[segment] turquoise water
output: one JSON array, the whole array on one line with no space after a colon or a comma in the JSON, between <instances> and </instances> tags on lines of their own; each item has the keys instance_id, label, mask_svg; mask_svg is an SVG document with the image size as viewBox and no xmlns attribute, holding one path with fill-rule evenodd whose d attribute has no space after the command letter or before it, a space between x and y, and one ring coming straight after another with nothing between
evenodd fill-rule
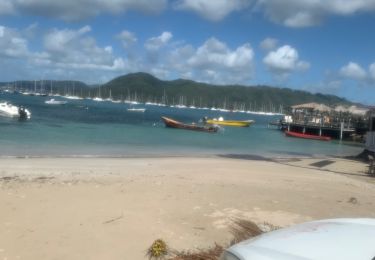
<instances>
[{"instance_id":1,"label":"turquoise water","mask_svg":"<svg viewBox=\"0 0 375 260\"><path fill-rule=\"evenodd\" d=\"M332 155L337 156L358 154L363 150L363 146L358 144L342 143L338 141L327 142L307 140L285 137L280 131L267 128L268 122L276 120L279 116L270 116L191 109L183 109L153 106L121 104L106 102L97 102L90 100L66 100L70 103L63 106L53 106L43 103L50 97L26 96L15 94L0 94L0 100L9 101L15 105L23 105L31 111L32 115L30 120L21 122L15 119L0 117L0 156L128 156L161 155L205 155L228 154L247 154L267 156L313 156ZM222 116L227 119L247 120L251 119L257 122L249 128L236 128L226 127L216 134L198 132L166 128L160 118L162 116L171 117L184 122L196 122L204 116L213 117ZM146 113L130 112L126 110L130 107L146 107Z\"/></svg>"}]
</instances>

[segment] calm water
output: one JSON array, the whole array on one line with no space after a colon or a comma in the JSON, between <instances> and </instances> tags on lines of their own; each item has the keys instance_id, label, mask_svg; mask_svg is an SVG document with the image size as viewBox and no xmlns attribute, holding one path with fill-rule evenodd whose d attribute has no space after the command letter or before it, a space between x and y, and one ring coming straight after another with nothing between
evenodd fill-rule
<instances>
[{"instance_id":1,"label":"calm water","mask_svg":"<svg viewBox=\"0 0 375 260\"><path fill-rule=\"evenodd\" d=\"M285 137L280 131L267 128L268 122L276 120L278 116L266 116L205 110L183 109L152 106L120 104L108 102L97 102L89 100L68 100L68 104L61 106L48 105L43 102L50 97L27 96L11 94L0 94L0 101L9 101L15 105L23 105L31 111L32 115L31 120L20 122L15 119L0 117L0 156L24 156L28 155L39 156L89 155L100 156L165 155L178 155L247 154L270 156L349 155L357 154L362 151L363 146L344 143L338 141L326 142L298 139ZM204 116L213 117L222 116L227 119L234 119L243 120L252 119L257 122L249 128L233 128L227 127L218 133L214 134L165 128L160 116L168 116L184 122L196 122ZM128 112L128 107L146 107L146 113ZM62 98L55 98L61 100L66 100Z\"/></svg>"}]
</instances>

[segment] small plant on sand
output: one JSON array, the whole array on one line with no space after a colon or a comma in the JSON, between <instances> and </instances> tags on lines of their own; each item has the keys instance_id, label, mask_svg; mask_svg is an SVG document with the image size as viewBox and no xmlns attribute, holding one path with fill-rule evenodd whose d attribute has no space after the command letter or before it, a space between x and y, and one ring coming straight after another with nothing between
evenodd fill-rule
<instances>
[{"instance_id":1,"label":"small plant on sand","mask_svg":"<svg viewBox=\"0 0 375 260\"><path fill-rule=\"evenodd\" d=\"M150 259L165 259L165 258L168 254L168 247L166 243L161 239L158 239L154 241L147 251L147 255L149 258Z\"/></svg>"}]
</instances>

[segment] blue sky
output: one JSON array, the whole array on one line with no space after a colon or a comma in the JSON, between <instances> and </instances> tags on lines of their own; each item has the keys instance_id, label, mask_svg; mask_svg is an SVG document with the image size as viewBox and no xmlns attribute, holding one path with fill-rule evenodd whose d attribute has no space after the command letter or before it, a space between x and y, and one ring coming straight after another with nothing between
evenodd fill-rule
<instances>
[{"instance_id":1,"label":"blue sky","mask_svg":"<svg viewBox=\"0 0 375 260\"><path fill-rule=\"evenodd\" d=\"M211 0L67 0L63 1L31 0L0 0L0 82L27 79L72 79L92 83L103 83L117 76L133 72L144 71L163 79L184 78L216 84L270 85L338 95L354 101L375 105L375 0L330 0Z\"/></svg>"}]
</instances>

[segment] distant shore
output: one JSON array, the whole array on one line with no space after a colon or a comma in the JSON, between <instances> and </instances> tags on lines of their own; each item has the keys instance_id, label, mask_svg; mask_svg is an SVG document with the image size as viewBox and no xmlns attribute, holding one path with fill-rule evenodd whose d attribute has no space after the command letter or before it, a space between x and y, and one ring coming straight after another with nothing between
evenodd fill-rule
<instances>
[{"instance_id":1,"label":"distant shore","mask_svg":"<svg viewBox=\"0 0 375 260\"><path fill-rule=\"evenodd\" d=\"M345 217L375 217L375 180L366 176L366 164L341 158L269 158L228 154L219 156L200 156L196 157L168 156L145 157L139 156L115 158L92 157L58 158L54 157L24 158L0 158L0 201L1 207L0 222L0 259L146 259L145 250L156 238L161 238L177 249L193 249L212 245L216 242L223 243L229 240L228 226L234 218L245 218L259 223L268 222L274 225L285 226L315 219Z\"/></svg>"}]
</instances>

